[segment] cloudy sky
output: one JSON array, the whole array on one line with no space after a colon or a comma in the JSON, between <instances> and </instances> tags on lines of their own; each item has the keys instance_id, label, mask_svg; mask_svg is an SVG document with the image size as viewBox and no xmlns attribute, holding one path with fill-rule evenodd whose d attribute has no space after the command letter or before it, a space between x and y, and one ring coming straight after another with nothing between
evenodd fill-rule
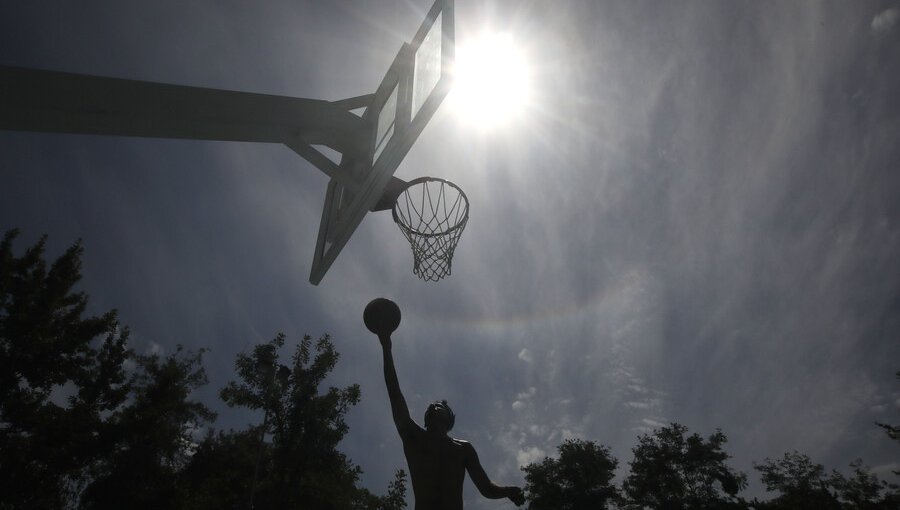
<instances>
[{"instance_id":1,"label":"cloudy sky","mask_svg":"<svg viewBox=\"0 0 900 510\"><path fill-rule=\"evenodd\" d=\"M342 447L365 471L364 484L380 493L404 461L390 417L376 340L361 324L362 309L371 298L388 295L404 310L394 349L400 378L414 417L433 399L447 398L457 413L456 435L473 441L490 476L501 484L523 483L518 467L552 453L564 438L581 437L609 445L624 466L637 435L675 420L704 435L723 429L734 467L751 474L751 496L760 493L752 463L796 449L831 468L843 468L856 457L885 473L899 453L872 422L897 422L900 408L900 230L900 3L894 2L636 2L457 1L457 44L470 47L485 34L505 34L528 65L529 92L513 111L485 127L452 92L395 175L406 180L429 174L459 183L471 200L471 218L455 256L452 276L438 283L421 283L412 273L412 253L387 213L369 214L318 288L307 283L327 177L281 145L1 132L0 145L0 229L21 227L20 249L46 232L53 255L81 237L86 247L83 286L96 312L117 307L139 350L208 347L209 387L198 395L221 411L217 427L241 427L262 418L216 404L216 392L232 377L233 357L283 330L294 344L304 334L331 333L342 357L331 384L361 383L364 398L349 414L350 431ZM373 93L401 44L413 35L430 1L34 1L0 3L0 64L328 100ZM481 500L467 483L467 509L507 508L512 503Z\"/></svg>"}]
</instances>

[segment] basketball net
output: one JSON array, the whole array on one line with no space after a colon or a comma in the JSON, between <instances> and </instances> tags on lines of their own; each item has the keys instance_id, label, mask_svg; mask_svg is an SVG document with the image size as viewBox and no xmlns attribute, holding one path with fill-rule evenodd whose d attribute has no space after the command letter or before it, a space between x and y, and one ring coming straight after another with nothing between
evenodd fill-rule
<instances>
[{"instance_id":1,"label":"basketball net","mask_svg":"<svg viewBox=\"0 0 900 510\"><path fill-rule=\"evenodd\" d=\"M405 189L399 195L392 209L393 219L409 242L413 251L414 261L414 273L420 278L427 281L437 281L450 274L453 254L468 220L468 199L462 190L451 182L438 178L424 177L410 181Z\"/></svg>"}]
</instances>

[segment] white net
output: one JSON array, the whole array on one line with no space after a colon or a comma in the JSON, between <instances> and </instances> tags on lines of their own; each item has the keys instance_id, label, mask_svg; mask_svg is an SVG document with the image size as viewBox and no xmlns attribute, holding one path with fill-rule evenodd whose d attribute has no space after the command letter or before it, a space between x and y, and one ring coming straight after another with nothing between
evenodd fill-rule
<instances>
[{"instance_id":1,"label":"white net","mask_svg":"<svg viewBox=\"0 0 900 510\"><path fill-rule=\"evenodd\" d=\"M393 218L411 245L414 257L414 273L420 278L427 281L437 281L450 274L453 254L462 233L468 220L468 199L459 187L448 181L436 178L425 177L411 181L406 188L398 197L393 208Z\"/></svg>"}]
</instances>

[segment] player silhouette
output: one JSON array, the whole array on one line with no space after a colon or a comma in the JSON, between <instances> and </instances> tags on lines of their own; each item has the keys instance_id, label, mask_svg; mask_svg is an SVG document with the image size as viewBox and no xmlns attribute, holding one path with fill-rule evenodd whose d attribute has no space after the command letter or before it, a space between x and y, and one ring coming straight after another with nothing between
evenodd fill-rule
<instances>
[{"instance_id":1,"label":"player silhouette","mask_svg":"<svg viewBox=\"0 0 900 510\"><path fill-rule=\"evenodd\" d=\"M445 401L429 404L424 417L424 429L412 420L404 397L400 389L392 355L392 345L391 334L400 323L400 312L395 303L383 298L371 301L364 314L365 323L370 330L377 334L383 350L384 375L394 422L401 438L410 474L415 501L415 510L463 510L462 489L466 471L482 496L492 499L508 498L517 505L524 504L524 495L521 488L513 486L498 486L490 480L480 463L477 453L469 442L453 438L448 435L454 424L455 416Z\"/></svg>"}]
</instances>

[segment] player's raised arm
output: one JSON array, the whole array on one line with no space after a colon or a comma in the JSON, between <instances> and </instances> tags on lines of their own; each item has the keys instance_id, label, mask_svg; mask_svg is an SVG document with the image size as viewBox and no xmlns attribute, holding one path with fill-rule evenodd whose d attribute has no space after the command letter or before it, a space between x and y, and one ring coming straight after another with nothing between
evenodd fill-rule
<instances>
[{"instance_id":1,"label":"player's raised arm","mask_svg":"<svg viewBox=\"0 0 900 510\"><path fill-rule=\"evenodd\" d=\"M379 340L382 346L383 354L384 376L390 402L394 422L398 429L401 433L412 423L407 404L400 388L392 355L392 344L390 334L387 335L379 335Z\"/></svg>"},{"instance_id":2,"label":"player's raised arm","mask_svg":"<svg viewBox=\"0 0 900 510\"><path fill-rule=\"evenodd\" d=\"M363 316L366 327L377 335L382 346L383 356L384 376L392 411L393 419L398 430L402 435L415 424L410 417L406 401L400 389L392 354L392 345L391 334L400 325L401 315L399 307L391 300L384 298L373 299L366 307Z\"/></svg>"}]
</instances>

